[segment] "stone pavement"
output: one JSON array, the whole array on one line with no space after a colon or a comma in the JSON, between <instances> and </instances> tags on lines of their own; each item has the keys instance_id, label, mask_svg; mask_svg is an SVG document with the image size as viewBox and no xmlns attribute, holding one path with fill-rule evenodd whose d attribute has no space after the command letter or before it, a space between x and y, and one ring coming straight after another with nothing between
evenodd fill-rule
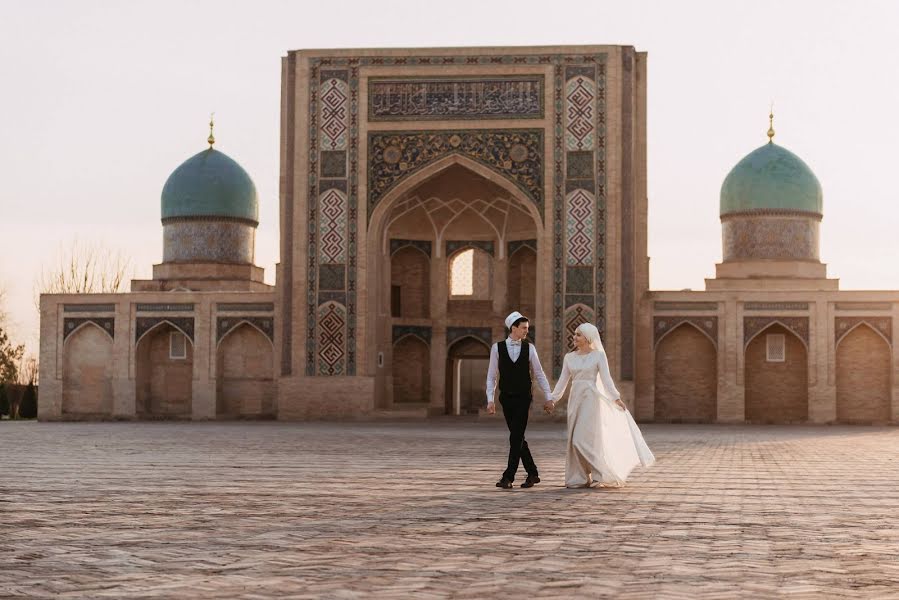
<instances>
[{"instance_id":1,"label":"stone pavement","mask_svg":"<svg viewBox=\"0 0 899 600\"><path fill-rule=\"evenodd\" d=\"M544 481L533 489L500 490L493 486L503 466L505 433L501 420L459 420L406 423L1 423L0 432L0 597L119 598L599 598L899 598L899 427L643 426L659 463L651 470L638 470L625 488L569 490L562 488L564 435L562 423L534 423L528 435Z\"/></svg>"}]
</instances>

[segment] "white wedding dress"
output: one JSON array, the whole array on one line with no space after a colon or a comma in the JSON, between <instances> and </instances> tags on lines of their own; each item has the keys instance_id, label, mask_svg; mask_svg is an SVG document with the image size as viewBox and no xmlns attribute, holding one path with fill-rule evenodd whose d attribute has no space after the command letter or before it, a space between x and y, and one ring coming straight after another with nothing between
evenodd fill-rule
<instances>
[{"instance_id":1,"label":"white wedding dress","mask_svg":"<svg viewBox=\"0 0 899 600\"><path fill-rule=\"evenodd\" d=\"M594 350L584 354L572 352L565 355L561 374L552 394L552 400L559 401L570 381L571 385L567 410L568 439L566 461L566 487L587 487L595 482L612 485L623 485L633 468L639 465L649 467L656 461L629 411L620 409L615 402L620 395L612 379L604 350Z\"/></svg>"}]
</instances>

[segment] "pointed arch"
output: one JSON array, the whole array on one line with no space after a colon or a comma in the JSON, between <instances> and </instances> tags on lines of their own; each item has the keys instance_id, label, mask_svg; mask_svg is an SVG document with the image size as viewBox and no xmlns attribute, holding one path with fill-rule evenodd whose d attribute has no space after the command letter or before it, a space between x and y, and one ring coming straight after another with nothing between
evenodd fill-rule
<instances>
[{"instance_id":1,"label":"pointed arch","mask_svg":"<svg viewBox=\"0 0 899 600\"><path fill-rule=\"evenodd\" d=\"M216 344L216 351L220 347L227 337L240 327L246 325L256 330L266 338L274 350L274 343L269 333L264 331L256 324L246 319L237 319L234 324L221 334Z\"/></svg>"},{"instance_id":2,"label":"pointed arch","mask_svg":"<svg viewBox=\"0 0 899 600\"><path fill-rule=\"evenodd\" d=\"M773 320L750 337L744 351L745 420L754 423L801 423L808 421L808 349L803 339L794 330L778 320ZM783 361L774 362L768 360L764 334L784 334L785 340Z\"/></svg>"},{"instance_id":3,"label":"pointed arch","mask_svg":"<svg viewBox=\"0 0 899 600\"><path fill-rule=\"evenodd\" d=\"M701 333L712 343L713 347L717 350L717 340L707 331L702 328L690 318L683 318L675 320L668 330L660 335L654 344L654 350L657 349L664 338L683 325L688 325L694 328Z\"/></svg>"},{"instance_id":4,"label":"pointed arch","mask_svg":"<svg viewBox=\"0 0 899 600\"><path fill-rule=\"evenodd\" d=\"M744 342L744 353L752 341L773 326L778 326L782 327L795 337L803 346L806 352L808 352L808 344L802 336L800 332L796 331L795 328L781 319L775 318L766 324L756 332L749 336Z\"/></svg>"},{"instance_id":5,"label":"pointed arch","mask_svg":"<svg viewBox=\"0 0 899 600\"><path fill-rule=\"evenodd\" d=\"M135 342L135 349L139 346L142 340L146 338L149 334L157 329L166 325L170 326L183 334L187 338L192 348L194 344L192 332L190 333L184 328L171 320L163 318L142 332L138 332L138 336Z\"/></svg>"},{"instance_id":6,"label":"pointed arch","mask_svg":"<svg viewBox=\"0 0 899 600\"><path fill-rule=\"evenodd\" d=\"M109 339L110 341L114 341L114 337L112 333L103 327L93 319L87 319L78 324L70 331L64 333L64 338L63 343L64 347L78 332L86 327L91 326L95 327L105 334Z\"/></svg>"},{"instance_id":7,"label":"pointed arch","mask_svg":"<svg viewBox=\"0 0 899 600\"><path fill-rule=\"evenodd\" d=\"M62 363L62 401L61 412L65 418L103 418L112 416L114 402L112 385L113 353L113 337L95 322L86 320L71 331L64 341Z\"/></svg>"},{"instance_id":8,"label":"pointed arch","mask_svg":"<svg viewBox=\"0 0 899 600\"><path fill-rule=\"evenodd\" d=\"M222 336L216 347L216 417L221 418L261 418L274 416L275 393L274 378L274 345L268 335L252 322L242 319Z\"/></svg>"},{"instance_id":9,"label":"pointed arch","mask_svg":"<svg viewBox=\"0 0 899 600\"><path fill-rule=\"evenodd\" d=\"M879 330L875 324L865 319L854 324L845 331L840 333L835 345L835 349L838 350L841 342L854 330L861 326L865 326L869 328L885 342L888 348L892 349L892 344L890 339Z\"/></svg>"},{"instance_id":10,"label":"pointed arch","mask_svg":"<svg viewBox=\"0 0 899 600\"><path fill-rule=\"evenodd\" d=\"M850 327L837 341L835 353L836 359L836 420L843 423L884 423L891 419L892 360L892 349L887 339L875 326L863 320Z\"/></svg>"},{"instance_id":11,"label":"pointed arch","mask_svg":"<svg viewBox=\"0 0 899 600\"><path fill-rule=\"evenodd\" d=\"M654 347L654 419L663 422L690 422L711 423L717 420L717 349L708 333L689 320L682 320L661 336Z\"/></svg>"}]
</instances>

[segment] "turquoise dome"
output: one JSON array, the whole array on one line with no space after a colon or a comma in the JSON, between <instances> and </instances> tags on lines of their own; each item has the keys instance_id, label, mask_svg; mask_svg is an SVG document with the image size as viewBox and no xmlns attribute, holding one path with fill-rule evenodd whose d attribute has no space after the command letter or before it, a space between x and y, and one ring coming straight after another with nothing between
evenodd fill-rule
<instances>
[{"instance_id":1,"label":"turquoise dome","mask_svg":"<svg viewBox=\"0 0 899 600\"><path fill-rule=\"evenodd\" d=\"M823 214L822 189L817 178L805 162L785 148L769 142L747 155L732 169L723 182L720 194L720 214L760 211L779 210Z\"/></svg>"},{"instance_id":2,"label":"turquoise dome","mask_svg":"<svg viewBox=\"0 0 899 600\"><path fill-rule=\"evenodd\" d=\"M258 205L256 188L248 173L235 161L223 153L210 148L193 156L180 165L168 178L162 190L161 201L162 220L179 217L225 217L245 220L258 224Z\"/></svg>"}]
</instances>

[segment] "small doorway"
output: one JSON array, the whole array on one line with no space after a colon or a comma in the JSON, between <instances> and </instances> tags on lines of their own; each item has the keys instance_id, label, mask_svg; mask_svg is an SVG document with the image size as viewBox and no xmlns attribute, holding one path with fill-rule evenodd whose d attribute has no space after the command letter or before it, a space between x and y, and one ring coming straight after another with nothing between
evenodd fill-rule
<instances>
[{"instance_id":1,"label":"small doorway","mask_svg":"<svg viewBox=\"0 0 899 600\"><path fill-rule=\"evenodd\" d=\"M480 408L486 406L486 379L489 361L489 347L481 341L473 338L463 338L451 346L448 352L446 374L447 372L445 412L449 415L458 415L477 414Z\"/></svg>"}]
</instances>

